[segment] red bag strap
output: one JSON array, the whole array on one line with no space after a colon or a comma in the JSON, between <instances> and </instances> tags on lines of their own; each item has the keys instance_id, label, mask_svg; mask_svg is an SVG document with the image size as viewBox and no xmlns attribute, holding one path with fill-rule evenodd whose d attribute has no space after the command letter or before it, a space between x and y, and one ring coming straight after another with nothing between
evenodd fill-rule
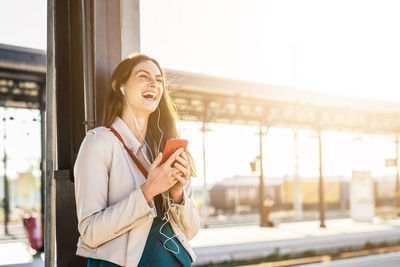
<instances>
[{"instance_id":1,"label":"red bag strap","mask_svg":"<svg viewBox=\"0 0 400 267\"><path fill-rule=\"evenodd\" d=\"M131 150L127 147L119 133L113 128L111 126L110 130L121 142L134 162L140 170L146 179L147 179L148 173L147 171L136 157Z\"/></svg>"}]
</instances>

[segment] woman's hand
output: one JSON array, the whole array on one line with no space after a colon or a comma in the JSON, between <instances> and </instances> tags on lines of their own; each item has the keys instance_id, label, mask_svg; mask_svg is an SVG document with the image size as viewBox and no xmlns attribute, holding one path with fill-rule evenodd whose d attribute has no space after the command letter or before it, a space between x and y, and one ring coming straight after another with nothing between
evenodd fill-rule
<instances>
[{"instance_id":1,"label":"woman's hand","mask_svg":"<svg viewBox=\"0 0 400 267\"><path fill-rule=\"evenodd\" d=\"M183 152L183 148L178 148L165 162L165 163L159 166L162 159L162 153L159 154L149 168L148 175L146 183L141 186L142 190L147 202L149 202L155 196L167 190L177 183L177 176L179 169L172 167L173 162L178 158L179 154Z\"/></svg>"},{"instance_id":2,"label":"woman's hand","mask_svg":"<svg viewBox=\"0 0 400 267\"><path fill-rule=\"evenodd\" d=\"M174 164L174 168L179 171L178 173L174 172L173 175L176 178L177 182L171 187L169 191L171 196L175 203L181 203L183 200L183 187L186 185L190 178L190 167L186 153L183 151L176 157L176 161Z\"/></svg>"}]
</instances>

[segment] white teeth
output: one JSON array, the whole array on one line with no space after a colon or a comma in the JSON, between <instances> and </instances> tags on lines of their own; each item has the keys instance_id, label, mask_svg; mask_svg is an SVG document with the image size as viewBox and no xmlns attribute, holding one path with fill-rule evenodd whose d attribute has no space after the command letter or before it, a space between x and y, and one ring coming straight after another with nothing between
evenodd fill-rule
<instances>
[{"instance_id":1,"label":"white teeth","mask_svg":"<svg viewBox=\"0 0 400 267\"><path fill-rule=\"evenodd\" d=\"M151 92L146 92L142 94L143 97L147 99L150 99L155 100L157 96L156 95L155 93Z\"/></svg>"}]
</instances>

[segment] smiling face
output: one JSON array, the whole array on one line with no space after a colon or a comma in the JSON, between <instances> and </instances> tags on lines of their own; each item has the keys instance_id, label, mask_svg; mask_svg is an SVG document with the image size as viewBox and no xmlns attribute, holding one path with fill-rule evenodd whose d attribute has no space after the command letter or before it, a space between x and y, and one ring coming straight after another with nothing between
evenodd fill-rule
<instances>
[{"instance_id":1,"label":"smiling face","mask_svg":"<svg viewBox=\"0 0 400 267\"><path fill-rule=\"evenodd\" d=\"M129 104L135 113L140 112L148 115L154 111L157 107L159 103L164 90L163 85L163 78L161 73L159 69L155 63L151 61L144 61L139 63L133 68L130 76L126 83L121 86L124 90ZM126 102L124 102L124 110L126 107Z\"/></svg>"}]
</instances>

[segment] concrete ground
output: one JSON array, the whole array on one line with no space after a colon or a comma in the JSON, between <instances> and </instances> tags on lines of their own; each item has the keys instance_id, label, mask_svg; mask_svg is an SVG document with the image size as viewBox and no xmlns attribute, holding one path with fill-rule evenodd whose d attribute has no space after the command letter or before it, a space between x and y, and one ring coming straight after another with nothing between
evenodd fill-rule
<instances>
[{"instance_id":1,"label":"concrete ground","mask_svg":"<svg viewBox=\"0 0 400 267\"><path fill-rule=\"evenodd\" d=\"M6 242L2 241L0 244L0 265L2 266L31 267L40 267L44 266L44 254L40 255L41 254L35 255L35 251L31 250L29 246L26 239L18 240L13 240Z\"/></svg>"},{"instance_id":2,"label":"concrete ground","mask_svg":"<svg viewBox=\"0 0 400 267\"><path fill-rule=\"evenodd\" d=\"M361 248L368 242L372 244L398 244L400 237L400 219L381 220L376 218L371 222L355 222L351 219L330 219L326 221L326 229L319 228L319 221L313 221L278 223L274 228L261 228L255 224L248 223L236 226L230 225L226 227L220 226L213 228L201 229L196 237L190 242L198 257L196 265L227 261L265 257L274 253L282 255L287 254L293 255L311 251L318 253L331 253L350 248ZM5 237L0 225L0 266L43 266L43 255L33 256L34 251L30 249L21 224L14 224L9 227L13 237Z\"/></svg>"},{"instance_id":3,"label":"concrete ground","mask_svg":"<svg viewBox=\"0 0 400 267\"><path fill-rule=\"evenodd\" d=\"M28 241L23 227L22 222L11 222L8 226L9 235L8 236L4 234L4 226L0 224L0 266L31 267L40 267L44 266L44 254L36 254L35 250L31 249Z\"/></svg>"},{"instance_id":4,"label":"concrete ground","mask_svg":"<svg viewBox=\"0 0 400 267\"><path fill-rule=\"evenodd\" d=\"M398 244L400 237L400 219L385 220L375 219L371 222L355 222L351 219L337 219L327 220L325 229L319 227L319 221L281 223L272 228L261 228L256 225L207 229L202 229L196 237L190 242L198 257L197 265L227 261L260 258L275 254L283 255L287 254L292 255L299 255L305 252L322 253L333 253L350 248L361 248L368 242L372 244Z\"/></svg>"}]
</instances>

